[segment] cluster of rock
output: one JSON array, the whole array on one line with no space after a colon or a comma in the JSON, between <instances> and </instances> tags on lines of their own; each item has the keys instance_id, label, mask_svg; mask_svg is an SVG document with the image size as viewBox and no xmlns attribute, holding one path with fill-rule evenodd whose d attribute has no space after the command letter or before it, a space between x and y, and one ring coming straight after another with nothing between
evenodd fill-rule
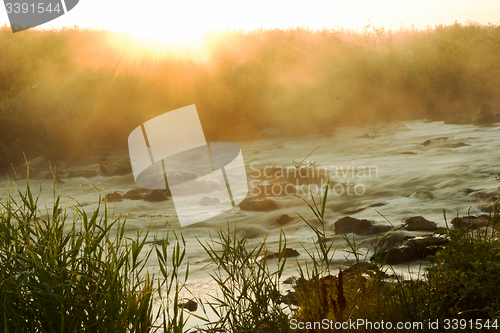
<instances>
[{"instance_id":1,"label":"cluster of rock","mask_svg":"<svg viewBox=\"0 0 500 333\"><path fill-rule=\"evenodd\" d=\"M420 216L406 218L400 227L394 230L391 226L383 225L379 225L372 221L358 219L350 217L343 217L334 223L335 234L352 233L359 235L383 235L378 241L375 247L375 253L370 260L384 262L388 264L398 264L420 259L425 259L427 256L435 254L439 246L445 245L448 241L446 237L435 234L431 234L419 237L415 236L411 233L416 231L433 232L439 230L437 224Z\"/></svg>"},{"instance_id":2,"label":"cluster of rock","mask_svg":"<svg viewBox=\"0 0 500 333\"><path fill-rule=\"evenodd\" d=\"M20 165L16 170L16 176L23 178L29 169L29 177L36 179L55 179L59 182L64 182L63 179L78 178L78 177L88 179L96 177L100 174L107 177L116 176L132 175L130 159L126 157L116 158L100 158L97 162L97 167L93 167L88 169L73 170L67 171L58 170L57 166L44 157L40 156L28 161Z\"/></svg>"},{"instance_id":3,"label":"cluster of rock","mask_svg":"<svg viewBox=\"0 0 500 333\"><path fill-rule=\"evenodd\" d=\"M492 124L500 122L500 112L493 111L491 104L484 103L478 107L477 117L473 118L468 115L469 114L463 113L449 118L444 121L445 124L463 124L486 125Z\"/></svg>"},{"instance_id":4,"label":"cluster of rock","mask_svg":"<svg viewBox=\"0 0 500 333\"><path fill-rule=\"evenodd\" d=\"M474 216L455 217L451 222L451 223L455 229L476 229L491 226L492 224L492 219L491 215L483 214L484 215Z\"/></svg>"},{"instance_id":5,"label":"cluster of rock","mask_svg":"<svg viewBox=\"0 0 500 333\"><path fill-rule=\"evenodd\" d=\"M107 158L98 159L98 168L63 171L59 170L44 157L37 157L21 165L17 170L16 177L23 178L27 171L30 179L53 179L59 183L64 183L65 179L78 178L91 179L101 175L109 177L130 175L132 178L132 171L129 157ZM160 202L168 200L171 196L169 190L161 190L151 189L135 188L124 193L117 191L113 191L106 193L102 200L109 202L118 202L125 199L130 200L142 200L150 202ZM212 204L212 200L204 200L203 204Z\"/></svg>"},{"instance_id":6,"label":"cluster of rock","mask_svg":"<svg viewBox=\"0 0 500 333\"><path fill-rule=\"evenodd\" d=\"M393 265L409 262L415 260L421 260L436 254L438 250L449 242L444 228L439 228L436 223L428 220L421 216L417 216L408 218L402 221L402 225L394 229L391 226L379 225L372 221L358 219L350 217L344 217L336 221L334 227L336 234L349 233L353 233L357 235L382 235L375 246L375 253L370 259L375 261ZM486 215L474 216L456 217L450 222L455 229L476 229L491 226L492 222L492 216ZM421 236L415 236L413 232L430 232Z\"/></svg>"},{"instance_id":7,"label":"cluster of rock","mask_svg":"<svg viewBox=\"0 0 500 333\"><path fill-rule=\"evenodd\" d=\"M125 199L132 200L142 200L150 202L160 202L168 200L171 196L169 190L151 189L136 188L128 191L123 195L119 192L115 191L111 192L108 192L102 200L102 201L113 202L117 202L121 201Z\"/></svg>"}]
</instances>

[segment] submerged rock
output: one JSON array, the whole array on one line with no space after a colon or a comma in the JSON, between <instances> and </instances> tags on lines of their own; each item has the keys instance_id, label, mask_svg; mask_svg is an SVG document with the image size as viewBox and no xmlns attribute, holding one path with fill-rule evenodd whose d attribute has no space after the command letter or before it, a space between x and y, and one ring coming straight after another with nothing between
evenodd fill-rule
<instances>
[{"instance_id":1,"label":"submerged rock","mask_svg":"<svg viewBox=\"0 0 500 333\"><path fill-rule=\"evenodd\" d=\"M291 248L285 248L283 255L283 258L297 257L300 256L299 252ZM264 258L266 259L270 259L279 258L279 253L269 253L271 254L267 254Z\"/></svg>"},{"instance_id":2,"label":"submerged rock","mask_svg":"<svg viewBox=\"0 0 500 333\"><path fill-rule=\"evenodd\" d=\"M427 146L431 144L433 142L429 139L425 141L421 144L424 146Z\"/></svg>"},{"instance_id":3,"label":"submerged rock","mask_svg":"<svg viewBox=\"0 0 500 333\"><path fill-rule=\"evenodd\" d=\"M488 125L500 122L500 115L499 113L492 110L492 106L488 103L484 103L478 107L478 114L476 118L474 119L473 124L476 125Z\"/></svg>"},{"instance_id":4,"label":"submerged rock","mask_svg":"<svg viewBox=\"0 0 500 333\"><path fill-rule=\"evenodd\" d=\"M391 226L377 225L372 221L367 220L363 219L363 220L346 216L336 221L334 225L335 234L352 233L359 235L367 235L376 234L389 231L391 228Z\"/></svg>"},{"instance_id":5,"label":"submerged rock","mask_svg":"<svg viewBox=\"0 0 500 333\"><path fill-rule=\"evenodd\" d=\"M145 242L145 244L154 245L158 245L162 246L165 242L167 246L171 244L170 243L163 239L160 239L158 240Z\"/></svg>"},{"instance_id":6,"label":"submerged rock","mask_svg":"<svg viewBox=\"0 0 500 333\"><path fill-rule=\"evenodd\" d=\"M165 190L156 189L154 190L150 190L144 195L143 199L144 201L153 202L160 202L168 200L169 198L168 194L170 193Z\"/></svg>"},{"instance_id":7,"label":"submerged rock","mask_svg":"<svg viewBox=\"0 0 500 333\"><path fill-rule=\"evenodd\" d=\"M359 207L346 209L347 210L342 211L342 214L349 215L355 214L360 212L368 208L372 208L381 207L387 205L387 203L385 202L377 202L367 205L363 205Z\"/></svg>"},{"instance_id":8,"label":"submerged rock","mask_svg":"<svg viewBox=\"0 0 500 333\"><path fill-rule=\"evenodd\" d=\"M210 206L215 205L220 203L220 200L217 198L212 198L205 196L200 201L200 205L203 206Z\"/></svg>"},{"instance_id":9,"label":"submerged rock","mask_svg":"<svg viewBox=\"0 0 500 333\"><path fill-rule=\"evenodd\" d=\"M287 214L282 214L276 219L276 223L281 226L283 226L289 224L289 222L293 221L293 218Z\"/></svg>"},{"instance_id":10,"label":"submerged rock","mask_svg":"<svg viewBox=\"0 0 500 333\"><path fill-rule=\"evenodd\" d=\"M150 190L146 189L140 188L136 188L126 192L123 196L124 199L135 200L141 200L143 199L145 194Z\"/></svg>"},{"instance_id":11,"label":"submerged rock","mask_svg":"<svg viewBox=\"0 0 500 333\"><path fill-rule=\"evenodd\" d=\"M358 262L360 263L355 263L350 265L347 269L343 270L343 273L347 275L360 273L362 272L371 271L375 271L379 270L379 267L375 264L371 262Z\"/></svg>"},{"instance_id":12,"label":"submerged rock","mask_svg":"<svg viewBox=\"0 0 500 333\"><path fill-rule=\"evenodd\" d=\"M97 172L93 170L73 170L68 172L66 177L69 178L75 178L79 177L86 178L92 178L97 176Z\"/></svg>"},{"instance_id":13,"label":"submerged rock","mask_svg":"<svg viewBox=\"0 0 500 333\"><path fill-rule=\"evenodd\" d=\"M188 300L188 301L183 303L179 303L178 306L192 312L196 311L198 307L198 304L193 300Z\"/></svg>"},{"instance_id":14,"label":"submerged rock","mask_svg":"<svg viewBox=\"0 0 500 333\"><path fill-rule=\"evenodd\" d=\"M247 197L247 198L243 200L240 204L240 209L248 211L259 211L266 212L275 210L279 208L278 204L273 200L268 198L262 199L257 199L254 197Z\"/></svg>"},{"instance_id":15,"label":"submerged rock","mask_svg":"<svg viewBox=\"0 0 500 333\"><path fill-rule=\"evenodd\" d=\"M111 202L118 202L122 201L122 195L118 192L109 192L111 193L107 193L103 199L102 197L102 201Z\"/></svg>"},{"instance_id":16,"label":"submerged rock","mask_svg":"<svg viewBox=\"0 0 500 333\"><path fill-rule=\"evenodd\" d=\"M415 217L411 217L404 220L403 222L405 230L410 231L435 231L439 229L436 223L428 220L421 216L417 216Z\"/></svg>"},{"instance_id":17,"label":"submerged rock","mask_svg":"<svg viewBox=\"0 0 500 333\"><path fill-rule=\"evenodd\" d=\"M445 148L453 148L451 149L462 147L469 146L469 145L463 142L457 142L459 143L454 143L446 145Z\"/></svg>"},{"instance_id":18,"label":"submerged rock","mask_svg":"<svg viewBox=\"0 0 500 333\"><path fill-rule=\"evenodd\" d=\"M108 176L116 176L123 175L132 174L132 170L130 160L128 157L116 158L110 158L104 157L106 158L101 159L99 165L100 163L100 170L103 175Z\"/></svg>"},{"instance_id":19,"label":"submerged rock","mask_svg":"<svg viewBox=\"0 0 500 333\"><path fill-rule=\"evenodd\" d=\"M375 250L376 252L380 252L385 250L394 245L402 241L416 237L413 234L407 231L402 230L398 230L396 231L390 231L386 233L380 238L375 246Z\"/></svg>"},{"instance_id":20,"label":"submerged rock","mask_svg":"<svg viewBox=\"0 0 500 333\"><path fill-rule=\"evenodd\" d=\"M475 229L488 226L492 224L491 218L490 215L482 214L484 215L474 216L455 217L451 222L454 228L459 229Z\"/></svg>"}]
</instances>

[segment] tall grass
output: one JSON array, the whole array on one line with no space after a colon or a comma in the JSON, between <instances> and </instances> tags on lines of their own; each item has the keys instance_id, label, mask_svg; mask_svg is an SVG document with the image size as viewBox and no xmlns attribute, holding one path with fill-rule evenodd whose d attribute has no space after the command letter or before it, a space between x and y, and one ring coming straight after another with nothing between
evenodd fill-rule
<instances>
[{"instance_id":1,"label":"tall grass","mask_svg":"<svg viewBox=\"0 0 500 333\"><path fill-rule=\"evenodd\" d=\"M474 115L479 104L487 102L497 106L500 102L497 91L500 81L500 68L497 60L500 49L500 29L493 25L483 26L471 23L466 25L437 26L427 30L384 31L375 29L361 33L344 30L313 31L300 28L285 30L276 29L214 34L205 41L205 48L197 53L185 52L160 52L140 48L123 36L104 31L73 28L47 31L29 30L14 35L6 26L0 28L0 121L3 125L0 132L0 150L4 165L16 158L22 160L22 151L30 155L43 153L55 157L75 158L97 153L104 149L126 147L128 133L143 122L167 111L190 104L196 104L208 140L244 138L259 138L261 129L274 126L287 134L328 131L331 126L403 119L429 118L438 120L462 112Z\"/></svg>"},{"instance_id":2,"label":"tall grass","mask_svg":"<svg viewBox=\"0 0 500 333\"><path fill-rule=\"evenodd\" d=\"M25 193L18 190L18 198L13 198L9 192L2 200L0 211L0 332L156 332L160 325L168 332L182 332L185 322L182 309L179 305L178 295L184 286L178 273L184 254L184 238L177 239L167 266L166 242L156 247L162 277L157 279L144 269L153 249L144 249L149 230L137 233L136 237L125 237L126 219L110 217L106 208L99 207L89 215L80 204L69 213L61 207L57 197L51 212L45 217L38 205L38 197L34 196L28 183ZM159 313L153 313L153 306L156 298L160 298Z\"/></svg>"},{"instance_id":3,"label":"tall grass","mask_svg":"<svg viewBox=\"0 0 500 333\"><path fill-rule=\"evenodd\" d=\"M455 321L460 329L475 332L478 323L498 326L500 317L500 297L494 290L500 281L500 247L496 217L488 228L477 230L448 230L449 243L432 258L434 265L426 269L423 278L414 277L406 278L396 274L391 266L367 263L354 242L345 237L356 259L348 270L332 268L333 247L327 243L323 220L328 191L317 201L308 202L320 225L305 220L316 240L313 250L307 250L311 244L303 244L309 256L306 266L297 262L297 277L293 285L294 293L285 297L280 291L286 264L286 237L282 231L275 247L277 253L270 253L267 240L251 245L246 237L240 237L230 226L205 240L199 240L215 269L209 274L220 290L197 299L206 315L192 313L181 305L180 295L188 292L189 264L184 237L179 232L169 231L166 239L149 249L145 247L148 231L138 232L133 238L125 235L126 218L113 217L101 206L89 214L79 204L68 214L56 197L51 211L43 214L28 184L25 192L17 190L17 197L8 193L0 201L0 332L182 332L191 331L214 332L293 332L292 322L324 322L339 323L353 321L402 323L419 322L424 326L408 329L417 332L434 331L426 325L439 319L442 331L446 319ZM152 275L145 268L154 250L158 259L159 276ZM203 324L187 329L188 316L196 316ZM372 332L368 326L362 326L350 331ZM206 317L208 307L216 318ZM329 328L311 331L335 331ZM158 312L152 311L157 304Z\"/></svg>"},{"instance_id":4,"label":"tall grass","mask_svg":"<svg viewBox=\"0 0 500 333\"><path fill-rule=\"evenodd\" d=\"M499 293L491 292L500 281L499 260L500 248L498 218L494 215L489 226L479 230L453 229L448 231L449 244L438 250L435 256L429 258L434 265L424 269L424 275L410 273L408 278L399 275L391 265L385 265L384 260L378 266L363 260L356 244L345 235L343 236L356 260L352 261L350 269L335 276L329 275L330 257L330 249L324 246L316 246L316 252L321 255L309 254L313 266L305 270L298 268L299 277L295 284L297 306L292 317L295 323L321 323L325 320L334 324L326 328L321 327L307 331L334 331L335 323L364 321L374 323L389 322L394 329L398 323L409 324L404 331L420 332L443 331L454 328L469 332L481 331L481 329L497 329L500 324L500 302ZM318 203L314 200L309 206L321 223L327 194L325 190L325 196ZM353 329L349 325L345 332L372 332L374 327L364 324ZM320 243L324 236L323 232L306 221ZM429 322L440 323L438 327L430 327ZM498 212L498 202L493 206L494 212Z\"/></svg>"},{"instance_id":5,"label":"tall grass","mask_svg":"<svg viewBox=\"0 0 500 333\"><path fill-rule=\"evenodd\" d=\"M276 258L277 263L276 269L271 269L268 261L275 261L268 258L268 249L265 241L259 245L251 248L247 243L247 237L239 238L236 234L236 227L233 233L228 226L228 231L220 230L216 240L211 237L211 242L202 243L203 247L216 267L215 272L210 275L220 289L220 295L212 295L207 304L219 319L216 323L208 327L207 331L212 332L216 331L235 332L287 332L289 317L285 307L281 305L280 282L286 262L285 250L286 246L286 240L281 232Z\"/></svg>"}]
</instances>

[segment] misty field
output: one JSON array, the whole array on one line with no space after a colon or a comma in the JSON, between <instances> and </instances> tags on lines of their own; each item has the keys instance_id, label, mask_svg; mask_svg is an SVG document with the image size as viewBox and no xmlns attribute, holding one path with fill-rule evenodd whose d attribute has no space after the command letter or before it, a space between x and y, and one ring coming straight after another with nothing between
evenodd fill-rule
<instances>
[{"instance_id":1,"label":"misty field","mask_svg":"<svg viewBox=\"0 0 500 333\"><path fill-rule=\"evenodd\" d=\"M54 158L77 158L99 153L103 150L125 148L128 134L141 123L162 113L187 105L196 104L208 141L219 140L258 139L264 128L278 128L285 136L328 131L334 126L367 124L382 121L420 119L442 120L449 116L465 112L473 117L480 102L497 105L500 82L500 28L493 25L483 26L471 23L466 25L439 26L425 30L404 30L393 32L368 28L363 34L340 30L313 31L299 28L285 31L277 29L212 34L201 53L161 52L127 46L125 37L104 31L73 28L50 31L29 30L14 35L7 26L0 28L0 163L5 166L23 158L24 151L29 159L42 154Z\"/></svg>"}]
</instances>

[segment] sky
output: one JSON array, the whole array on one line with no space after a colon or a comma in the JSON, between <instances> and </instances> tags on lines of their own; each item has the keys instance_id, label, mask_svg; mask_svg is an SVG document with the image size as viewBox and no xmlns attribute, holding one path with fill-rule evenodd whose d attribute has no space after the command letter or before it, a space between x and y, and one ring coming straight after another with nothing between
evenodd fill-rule
<instances>
[{"instance_id":1,"label":"sky","mask_svg":"<svg viewBox=\"0 0 500 333\"><path fill-rule=\"evenodd\" d=\"M484 24L489 22L500 24L500 0L478 0L474 1L454 0L420 0L416 1L398 0L350 0L346 1L318 0L307 1L281 0L202 0L183 0L179 1L157 0L81 0L75 8L61 17L42 25L42 28L69 26L77 25L82 27L101 28L123 32L145 40L181 46L192 46L199 42L207 31L235 30L239 29L250 30L257 28L287 28L300 26L315 29L327 28L332 29L343 27L351 29L361 29L370 23L374 27L381 27L395 29L414 26L418 28L424 28L428 25L451 24L456 21L464 23L470 20ZM0 24L8 23L7 10L0 10Z\"/></svg>"}]
</instances>

